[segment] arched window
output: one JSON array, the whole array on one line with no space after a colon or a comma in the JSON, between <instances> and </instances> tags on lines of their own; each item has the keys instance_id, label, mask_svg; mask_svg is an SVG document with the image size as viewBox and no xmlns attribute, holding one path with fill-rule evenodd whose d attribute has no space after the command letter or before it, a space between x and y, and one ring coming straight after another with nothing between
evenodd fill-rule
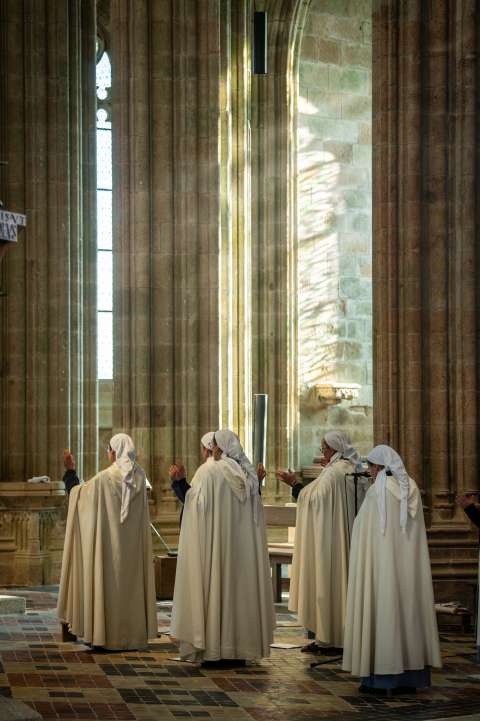
<instances>
[{"instance_id":1,"label":"arched window","mask_svg":"<svg viewBox=\"0 0 480 721\"><path fill-rule=\"evenodd\" d=\"M110 101L111 97L111 66L109 57L99 38L97 45L96 87L97 103L97 154L96 158L97 170L97 379L106 380L113 378L113 273L112 250L112 138Z\"/></svg>"},{"instance_id":2,"label":"arched window","mask_svg":"<svg viewBox=\"0 0 480 721\"><path fill-rule=\"evenodd\" d=\"M333 428L345 430L361 453L367 453L373 442L372 263L372 183L371 2L353 3L347 19L340 3L328 3L323 0L311 0L302 28L301 42L299 47L296 126L296 155L297 188L296 205L297 357L299 398L298 431L300 465L308 467L318 454L321 439L326 431Z\"/></svg>"}]
</instances>

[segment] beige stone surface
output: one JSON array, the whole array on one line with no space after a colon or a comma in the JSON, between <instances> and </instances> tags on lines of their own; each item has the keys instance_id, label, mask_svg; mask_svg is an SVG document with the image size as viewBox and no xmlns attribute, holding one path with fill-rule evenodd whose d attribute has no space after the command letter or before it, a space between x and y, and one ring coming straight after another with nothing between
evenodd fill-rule
<instances>
[{"instance_id":1,"label":"beige stone surface","mask_svg":"<svg viewBox=\"0 0 480 721\"><path fill-rule=\"evenodd\" d=\"M310 465L323 426L348 426L363 451L369 443L373 422L376 439L396 446L425 492L424 500L431 526L432 562L437 580L470 579L475 575L474 535L453 502L456 492L477 485L478 388L477 312L477 29L473 0L456 4L453 14L440 0L431 21L422 27L419 0L404 5L374 0L373 23L369 17L370 0L355 3L324 0L264 0L269 17L268 76L252 76L249 3L212 0L113 2L98 6L114 65L113 112L115 212L115 376L113 384L97 385L95 349L95 1L61 3L3 3L0 57L9 98L0 108L0 158L9 162L0 179L0 197L10 209L28 213L28 226L0 265L0 363L0 482L21 484L30 476L46 474L60 483L62 449L77 451L80 475L87 480L104 458L103 445L114 430L131 432L154 488L152 514L170 544L178 535L178 508L169 487L167 469L174 457L184 457L190 478L199 461L199 437L220 425L231 425L250 447L252 393L269 394L266 502L285 502L290 491L274 479L274 467ZM60 493L51 499L11 487L6 497L0 493L0 573L11 583L40 583L57 578L62 549L66 498ZM297 391L300 374L298 298L312 296L311 314L322 368L306 363L308 373L362 386L363 397L314 410ZM299 119L308 130L312 157L333 157L342 211L316 203L328 162L312 163L296 151ZM336 235L336 265L320 264L321 293L317 294L315 243ZM295 178L303 171L302 202L311 199L311 226L300 216ZM372 146L374 255L370 259L370 151ZM370 94L374 109L373 135L369 115ZM299 227L304 255L298 266ZM374 387L374 415L369 394Z\"/></svg>"},{"instance_id":2,"label":"beige stone surface","mask_svg":"<svg viewBox=\"0 0 480 721\"><path fill-rule=\"evenodd\" d=\"M298 285L296 306L298 329L299 445L301 466L308 465L319 452L321 437L331 427L345 428L359 451L365 453L371 448L373 439L372 338L371 180L372 174L372 149L370 135L366 130L371 124L371 41L360 29L370 22L371 8L370 3L352 4L348 8L321 0L313 0L308 9L299 48L299 78L296 125L297 163L297 214L296 242ZM319 402L321 394L315 394L315 388L341 384L358 386L353 397L334 396L332 402Z\"/></svg>"},{"instance_id":3,"label":"beige stone surface","mask_svg":"<svg viewBox=\"0 0 480 721\"><path fill-rule=\"evenodd\" d=\"M66 495L63 482L55 482L36 484L25 482L8 482L0 482L0 574L4 585L40 585L58 582L63 544L64 527L63 520L66 504Z\"/></svg>"},{"instance_id":4,"label":"beige stone surface","mask_svg":"<svg viewBox=\"0 0 480 721\"><path fill-rule=\"evenodd\" d=\"M0 595L0 616L3 614L24 614L26 611L26 601L24 597L13 596L7 595Z\"/></svg>"},{"instance_id":5,"label":"beige stone surface","mask_svg":"<svg viewBox=\"0 0 480 721\"><path fill-rule=\"evenodd\" d=\"M450 20L446 2L435 3L435 14L424 25L421 2L408 3L397 16L392 2L376 2L373 19L374 177L374 240L373 267L375 439L393 444L405 459L408 471L424 490L430 521L432 563L436 578L472 578L476 575L474 542L463 511L454 504L455 494L478 485L478 387L474 368L478 366L477 321L477 244L473 208L478 168L472 147L477 143L472 101L479 94L472 77L477 69L475 3L460 2Z\"/></svg>"},{"instance_id":6,"label":"beige stone surface","mask_svg":"<svg viewBox=\"0 0 480 721\"><path fill-rule=\"evenodd\" d=\"M219 4L214 0L189 1L185 3L153 3L151 15L144 1L133 5L123 0L112 1L112 63L117 69L113 82L114 203L117 232L117 256L115 286L115 370L113 430L124 430L132 434L141 460L154 487L158 515L167 516L175 511L176 505L166 470L176 457L182 457L191 475L200 461L199 440L203 433L218 426L218 396L215 391L218 381L218 293L219 182L218 157L219 71ZM197 24L207 31L197 35L191 30ZM151 32L156 23L161 23L162 33Z\"/></svg>"},{"instance_id":7,"label":"beige stone surface","mask_svg":"<svg viewBox=\"0 0 480 721\"><path fill-rule=\"evenodd\" d=\"M71 445L80 450L80 468L92 472L96 458L95 397L95 335L94 331L95 275L91 244L95 228L95 170L94 161L95 97L93 67L88 68L88 57L94 57L95 37L95 0L76 1L69 12L65 3L39 4L3 3L1 61L9 101L1 106L0 158L9 163L2 177L1 198L10 209L27 213L27 225L18 243L3 261L0 324L1 369L0 380L0 480L19 480L45 474L56 480L60 479L62 449Z\"/></svg>"}]
</instances>

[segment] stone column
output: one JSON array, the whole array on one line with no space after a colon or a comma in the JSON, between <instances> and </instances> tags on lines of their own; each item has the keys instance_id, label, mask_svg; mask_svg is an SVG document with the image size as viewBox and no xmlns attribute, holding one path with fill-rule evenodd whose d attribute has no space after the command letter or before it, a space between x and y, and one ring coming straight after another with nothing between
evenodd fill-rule
<instances>
[{"instance_id":1,"label":"stone column","mask_svg":"<svg viewBox=\"0 0 480 721\"><path fill-rule=\"evenodd\" d=\"M268 74L252 78L252 357L252 393L269 393L269 404L267 459L269 468L297 464L297 394L295 217L295 156L294 131L299 47L309 0L267 1L255 4L257 9L266 11L268 19ZM274 478L273 472L267 482L266 497L269 501L290 500L288 489Z\"/></svg>"},{"instance_id":2,"label":"stone column","mask_svg":"<svg viewBox=\"0 0 480 721\"><path fill-rule=\"evenodd\" d=\"M475 0L427 2L375 1L373 18L374 226L373 234L375 439L395 446L406 461L407 469L425 491L425 501L431 512L433 562L449 574L464 566L467 526L463 512L454 505L455 494L478 486L478 283L479 275L478 200L479 172L478 159L479 131L475 113L478 109L479 31Z\"/></svg>"},{"instance_id":3,"label":"stone column","mask_svg":"<svg viewBox=\"0 0 480 721\"><path fill-rule=\"evenodd\" d=\"M2 403L1 411L0 479L22 481L32 475L48 474L56 480L62 476L62 449L71 446L79 455L81 473L93 472L96 449L95 396L95 284L94 246L95 220L95 1L29 2L3 3L1 23L4 30L1 62L6 102L2 104L3 123L1 158L9 161L4 173L3 200L10 208L27 213L27 226L18 244L5 259L0 335Z\"/></svg>"},{"instance_id":4,"label":"stone column","mask_svg":"<svg viewBox=\"0 0 480 721\"><path fill-rule=\"evenodd\" d=\"M219 193L218 146L219 89L219 6L217 0L143 0L134 3L127 0L112 0L113 131L114 156L114 250L115 297L114 426L131 433L139 449L140 458L152 480L162 515L174 512L175 504L167 475L168 465L177 457L183 458L191 475L200 462L199 444L201 434L218 426L218 295Z\"/></svg>"},{"instance_id":5,"label":"stone column","mask_svg":"<svg viewBox=\"0 0 480 721\"><path fill-rule=\"evenodd\" d=\"M220 306L220 426L238 432L247 453L251 451L252 429L252 311L251 167L251 102L252 98L251 75L251 43L252 3L227 0L221 5L221 47L222 81L220 87L221 117L220 134L221 212L220 251L220 295L222 299Z\"/></svg>"},{"instance_id":6,"label":"stone column","mask_svg":"<svg viewBox=\"0 0 480 721\"><path fill-rule=\"evenodd\" d=\"M26 0L0 3L0 57L2 101L0 108L0 159L9 161L2 174L1 198L10 209L27 213L27 226L16 245L2 262L0 313L0 569L8 573L8 582L27 585L58 580L60 548L53 561L49 549L50 526L58 526L64 505L62 457L64 448L71 447L78 457L79 474L88 477L96 470L95 244L95 0ZM31 476L47 474L52 480L52 484L35 486L24 482Z\"/></svg>"}]
</instances>

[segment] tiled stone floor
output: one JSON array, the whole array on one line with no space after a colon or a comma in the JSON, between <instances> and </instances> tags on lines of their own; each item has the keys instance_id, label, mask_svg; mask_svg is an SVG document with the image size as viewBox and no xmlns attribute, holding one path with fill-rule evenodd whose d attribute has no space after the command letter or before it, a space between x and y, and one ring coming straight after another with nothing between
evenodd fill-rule
<instances>
[{"instance_id":1,"label":"tiled stone floor","mask_svg":"<svg viewBox=\"0 0 480 721\"><path fill-rule=\"evenodd\" d=\"M454 635L442 635L443 669L433 673L433 688L414 695L386 698L363 696L358 692L358 682L343 672L338 664L332 661L315 670L310 669L311 656L295 650L273 650L271 659L262 661L259 665L227 670L205 670L193 665L176 662L177 649L167 635L163 635L142 652L98 654L81 645L61 642L60 629L54 614L56 596L54 588L36 589L8 589L1 591L27 597L27 615L0 617L0 694L20 699L38 711L45 720L55 719L148 720L202 719L208 721L330 721L399 721L405 719L480 718L471 714L480 714L480 667L473 662L473 638ZM284 607L279 606L276 640L289 643L303 642L302 631ZM170 603L159 603L158 610L160 631L169 629Z\"/></svg>"}]
</instances>

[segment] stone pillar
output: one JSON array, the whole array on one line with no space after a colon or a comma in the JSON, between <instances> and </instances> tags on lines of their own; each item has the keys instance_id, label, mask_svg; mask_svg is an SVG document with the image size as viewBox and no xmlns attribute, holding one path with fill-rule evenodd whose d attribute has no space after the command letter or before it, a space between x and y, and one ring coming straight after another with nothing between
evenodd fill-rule
<instances>
[{"instance_id":1,"label":"stone pillar","mask_svg":"<svg viewBox=\"0 0 480 721\"><path fill-rule=\"evenodd\" d=\"M25 212L29 221L17 245L4 261L2 289L6 295L0 298L1 408L0 479L21 482L30 476L47 474L56 479L61 478L63 448L72 447L79 456L80 471L87 475L93 472L96 453L95 376L95 109L95 0L48 1L43 3L27 1L1 4L3 36L1 62L5 101L1 107L3 133L0 158L9 161L4 176L2 199L12 210Z\"/></svg>"},{"instance_id":2,"label":"stone pillar","mask_svg":"<svg viewBox=\"0 0 480 721\"><path fill-rule=\"evenodd\" d=\"M473 555L468 556L468 527L463 512L454 505L454 496L466 489L478 487L478 297L479 265L478 210L479 172L478 158L479 130L475 115L479 101L478 79L480 34L475 0L440 0L434 3L375 0L373 20L373 115L374 229L373 234L375 439L395 446L405 459L408 471L425 491L425 501L431 513L432 560L439 573L474 572Z\"/></svg>"},{"instance_id":3,"label":"stone pillar","mask_svg":"<svg viewBox=\"0 0 480 721\"><path fill-rule=\"evenodd\" d=\"M257 10L266 10L268 19L268 75L254 76L252 82L252 299L252 392L269 394L267 465L272 470L279 466L295 466L298 460L297 445L298 408L296 331L295 188L296 159L294 135L299 48L309 0L267 1L255 4ZM290 500L290 495L286 486L275 479L271 472L265 494L268 502Z\"/></svg>"},{"instance_id":4,"label":"stone pillar","mask_svg":"<svg viewBox=\"0 0 480 721\"><path fill-rule=\"evenodd\" d=\"M2 102L0 108L0 159L9 161L2 173L1 198L10 209L27 213L27 227L2 263L0 282L0 523L0 572L3 582L25 585L57 582L63 540L52 556L49 545L52 527L63 529L61 519L65 504L62 462L63 448L71 447L78 457L79 474L88 477L95 471L96 460L95 201L95 0L26 0L0 3L0 57ZM53 482L36 486L25 482L31 475L49 475Z\"/></svg>"},{"instance_id":5,"label":"stone pillar","mask_svg":"<svg viewBox=\"0 0 480 721\"><path fill-rule=\"evenodd\" d=\"M252 97L251 74L251 35L252 3L227 0L221 5L221 58L222 82L220 87L221 119L220 129L221 215L220 238L220 295L223 300L220 305L220 427L231 429L238 433L247 453L251 451L252 429L252 316L251 312L252 294L251 173L251 103Z\"/></svg>"},{"instance_id":6,"label":"stone pillar","mask_svg":"<svg viewBox=\"0 0 480 721\"><path fill-rule=\"evenodd\" d=\"M217 0L143 0L134 3L127 0L112 0L112 22L114 203L115 345L114 378L114 427L131 433L139 450L140 459L154 484L159 513L174 513L175 504L167 474L168 466L177 456L183 458L191 475L200 462L200 434L218 427L218 279L219 209L218 126L219 108L219 5Z\"/></svg>"}]
</instances>

